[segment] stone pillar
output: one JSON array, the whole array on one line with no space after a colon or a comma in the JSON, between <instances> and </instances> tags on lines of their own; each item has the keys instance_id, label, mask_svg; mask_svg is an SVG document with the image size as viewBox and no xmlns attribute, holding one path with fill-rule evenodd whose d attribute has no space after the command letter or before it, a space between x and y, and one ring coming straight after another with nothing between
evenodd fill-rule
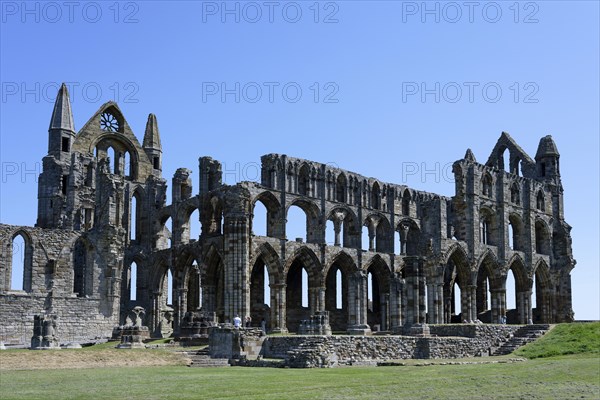
<instances>
[{"instance_id":1,"label":"stone pillar","mask_svg":"<svg viewBox=\"0 0 600 400\"><path fill-rule=\"evenodd\" d=\"M249 239L249 225L247 215L227 215L224 219L224 247L229 250L225 253L224 272L224 319L232 321L236 314L243 317L250 314L250 302L249 279L248 275L249 269L249 251L248 247Z\"/></svg>"},{"instance_id":2,"label":"stone pillar","mask_svg":"<svg viewBox=\"0 0 600 400\"><path fill-rule=\"evenodd\" d=\"M380 302L381 324L381 330L386 332L389 328L389 305L390 295L387 293L385 293L380 295Z\"/></svg>"},{"instance_id":3,"label":"stone pillar","mask_svg":"<svg viewBox=\"0 0 600 400\"><path fill-rule=\"evenodd\" d=\"M527 291L527 314L528 312L527 319L527 324L532 324L533 322L533 317L532 298L532 291L530 290L531 291Z\"/></svg>"},{"instance_id":4,"label":"stone pillar","mask_svg":"<svg viewBox=\"0 0 600 400\"><path fill-rule=\"evenodd\" d=\"M310 315L315 315L316 312L319 311L320 287L310 287L310 277L309 279L308 299L309 305Z\"/></svg>"},{"instance_id":5,"label":"stone pillar","mask_svg":"<svg viewBox=\"0 0 600 400\"><path fill-rule=\"evenodd\" d=\"M473 322L477 320L477 313L476 296L477 286L475 285L469 285L467 286L468 294L468 317L469 321L473 321Z\"/></svg>"},{"instance_id":6,"label":"stone pillar","mask_svg":"<svg viewBox=\"0 0 600 400\"><path fill-rule=\"evenodd\" d=\"M402 281L401 276L397 276L392 279L390 287L389 305L390 315L389 322L390 320L390 330L395 331L402 326L402 297L403 285Z\"/></svg>"},{"instance_id":7,"label":"stone pillar","mask_svg":"<svg viewBox=\"0 0 600 400\"><path fill-rule=\"evenodd\" d=\"M531 298L531 291L522 291L517 293L517 307L519 319L519 324L527 324L532 317Z\"/></svg>"},{"instance_id":8,"label":"stone pillar","mask_svg":"<svg viewBox=\"0 0 600 400\"><path fill-rule=\"evenodd\" d=\"M415 303L418 296L418 288L415 288L414 281L414 277L406 277L406 297L405 308L406 312L404 322L405 325L411 325L416 323Z\"/></svg>"},{"instance_id":9,"label":"stone pillar","mask_svg":"<svg viewBox=\"0 0 600 400\"><path fill-rule=\"evenodd\" d=\"M216 312L215 295L215 285L203 284L202 293L202 306L203 310L210 312Z\"/></svg>"},{"instance_id":10,"label":"stone pillar","mask_svg":"<svg viewBox=\"0 0 600 400\"><path fill-rule=\"evenodd\" d=\"M370 333L370 328L367 323L367 274L363 271L358 271L350 275L349 280L350 289L353 289L354 293L354 302L352 310L354 311L349 313L349 319L355 318L354 323L348 325L348 334L358 334L362 335ZM350 294L353 290L348 290ZM349 307L351 307L350 300L349 302Z\"/></svg>"},{"instance_id":11,"label":"stone pillar","mask_svg":"<svg viewBox=\"0 0 600 400\"><path fill-rule=\"evenodd\" d=\"M160 330L160 300L162 295L162 291L155 291L151 294L152 308L150 326L152 332L153 337L162 337Z\"/></svg>"},{"instance_id":12,"label":"stone pillar","mask_svg":"<svg viewBox=\"0 0 600 400\"><path fill-rule=\"evenodd\" d=\"M435 296L435 285L432 283L427 283L426 287L427 291L427 310L426 317L427 315L426 322L432 324L433 322L434 324L436 311L434 306Z\"/></svg>"},{"instance_id":13,"label":"stone pillar","mask_svg":"<svg viewBox=\"0 0 600 400\"><path fill-rule=\"evenodd\" d=\"M286 325L286 284L270 284L271 292L271 332L278 333L287 333L288 331Z\"/></svg>"},{"instance_id":14,"label":"stone pillar","mask_svg":"<svg viewBox=\"0 0 600 400\"><path fill-rule=\"evenodd\" d=\"M326 310L326 287L321 285L318 289L318 304L317 311L321 312Z\"/></svg>"},{"instance_id":15,"label":"stone pillar","mask_svg":"<svg viewBox=\"0 0 600 400\"><path fill-rule=\"evenodd\" d=\"M418 309L417 307L418 313L418 323L422 324L426 323L426 313L427 309L426 298L426 277L422 273L420 266L417 271L417 278L419 290L419 296Z\"/></svg>"},{"instance_id":16,"label":"stone pillar","mask_svg":"<svg viewBox=\"0 0 600 400\"><path fill-rule=\"evenodd\" d=\"M452 311L452 307L453 297L452 292L453 291L449 290L444 293L444 323L451 323Z\"/></svg>"},{"instance_id":17,"label":"stone pillar","mask_svg":"<svg viewBox=\"0 0 600 400\"><path fill-rule=\"evenodd\" d=\"M371 221L371 223L368 228L369 244L369 251L375 251L375 238L376 234L374 225Z\"/></svg>"},{"instance_id":18,"label":"stone pillar","mask_svg":"<svg viewBox=\"0 0 600 400\"><path fill-rule=\"evenodd\" d=\"M491 289L492 317L492 323L500 323L501 319L506 317L506 289Z\"/></svg>"},{"instance_id":19,"label":"stone pillar","mask_svg":"<svg viewBox=\"0 0 600 400\"><path fill-rule=\"evenodd\" d=\"M334 224L334 230L335 234L334 245L336 246L340 246L341 244L340 236L341 228L341 222L336 219L335 218L333 222Z\"/></svg>"},{"instance_id":20,"label":"stone pillar","mask_svg":"<svg viewBox=\"0 0 600 400\"><path fill-rule=\"evenodd\" d=\"M436 324L440 324L444 323L444 293L443 280L442 282L438 282L436 289L436 298L435 302L437 309L437 313Z\"/></svg>"},{"instance_id":21,"label":"stone pillar","mask_svg":"<svg viewBox=\"0 0 600 400\"><path fill-rule=\"evenodd\" d=\"M425 323L425 310L426 312L425 295L426 286L425 278L421 273L418 259L409 259L406 263L406 290L407 294L406 309L406 318L404 322L405 325L409 325Z\"/></svg>"},{"instance_id":22,"label":"stone pillar","mask_svg":"<svg viewBox=\"0 0 600 400\"><path fill-rule=\"evenodd\" d=\"M360 297L360 311L359 318L360 324L368 326L367 318L368 308L368 278L366 273L361 273L359 278L360 280L360 286L361 290Z\"/></svg>"},{"instance_id":23,"label":"stone pillar","mask_svg":"<svg viewBox=\"0 0 600 400\"><path fill-rule=\"evenodd\" d=\"M174 335L179 337L181 321L185 313L186 301L187 289L183 288L179 288L175 290L174 312L173 327Z\"/></svg>"}]
</instances>

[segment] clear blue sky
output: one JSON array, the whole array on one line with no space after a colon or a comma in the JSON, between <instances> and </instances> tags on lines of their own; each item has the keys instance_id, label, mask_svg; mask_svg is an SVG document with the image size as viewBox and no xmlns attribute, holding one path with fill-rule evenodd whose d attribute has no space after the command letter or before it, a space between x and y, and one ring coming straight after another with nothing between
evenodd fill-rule
<instances>
[{"instance_id":1,"label":"clear blue sky","mask_svg":"<svg viewBox=\"0 0 600 400\"><path fill-rule=\"evenodd\" d=\"M420 189L450 196L455 192L446 166L462 157L469 146L479 161L484 163L502 131L507 131L533 157L540 137L552 133L560 151L567 221L573 226L573 248L578 263L572 274L574 306L576 319L599 319L599 15L598 2L475 2L471 7L461 3L423 2L363 1L319 2L169 2L155 1L62 3L2 1L0 79L2 86L0 133L2 175L0 199L0 222L33 226L36 216L37 178L47 147L47 130L58 83L69 81L76 126L79 130L103 102L116 99L137 136L142 137L148 112L157 114L164 149L163 172L168 181L178 166L197 171L197 157L208 154L225 163L227 183L254 178L260 155L277 152L339 165L343 168Z\"/></svg>"}]
</instances>

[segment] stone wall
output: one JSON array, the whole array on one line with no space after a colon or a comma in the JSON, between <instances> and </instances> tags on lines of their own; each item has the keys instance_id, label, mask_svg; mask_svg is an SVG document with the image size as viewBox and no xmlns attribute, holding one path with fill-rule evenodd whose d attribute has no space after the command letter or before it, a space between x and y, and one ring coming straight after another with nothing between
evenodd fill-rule
<instances>
[{"instance_id":1,"label":"stone wall","mask_svg":"<svg viewBox=\"0 0 600 400\"><path fill-rule=\"evenodd\" d=\"M209 350L212 358L219 358L236 359L248 357L256 357L261 354L261 350L264 338L262 331L254 328L246 329L238 329L225 325L226 326L213 327L209 328Z\"/></svg>"},{"instance_id":2,"label":"stone wall","mask_svg":"<svg viewBox=\"0 0 600 400\"><path fill-rule=\"evenodd\" d=\"M520 326L507 325L473 324L442 324L440 325L429 325L430 332L433 336L444 337L466 337L470 338L481 337L485 337L491 339L490 340L504 338L511 333L514 333Z\"/></svg>"},{"instance_id":3,"label":"stone wall","mask_svg":"<svg viewBox=\"0 0 600 400\"><path fill-rule=\"evenodd\" d=\"M444 335L439 337L381 336L278 336L268 337L263 344L261 355L266 358L275 358L284 359L289 367L323 367L339 365L366 365L384 361L403 359L457 358L489 355L490 349L495 348L508 339L509 335L518 329L518 326L443 325L432 327L432 331L437 331Z\"/></svg>"},{"instance_id":4,"label":"stone wall","mask_svg":"<svg viewBox=\"0 0 600 400\"><path fill-rule=\"evenodd\" d=\"M106 317L98 313L100 306L100 300L74 297L53 297L51 311L59 317L57 331L57 335L61 343L74 342L84 342L104 337L110 337L113 327L118 324L118 315ZM0 340L8 344L23 345L28 345L33 334L33 325L34 315L41 314L45 312L49 297L40 297L21 294L0 295L0 320L2 324L0 328Z\"/></svg>"}]
</instances>

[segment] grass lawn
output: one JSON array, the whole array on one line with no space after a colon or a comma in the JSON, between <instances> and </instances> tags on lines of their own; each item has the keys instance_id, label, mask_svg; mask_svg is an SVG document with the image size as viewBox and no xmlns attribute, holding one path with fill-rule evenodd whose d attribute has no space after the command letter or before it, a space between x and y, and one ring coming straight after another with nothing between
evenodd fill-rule
<instances>
[{"instance_id":1,"label":"grass lawn","mask_svg":"<svg viewBox=\"0 0 600 400\"><path fill-rule=\"evenodd\" d=\"M555 328L545 337L549 343L561 342L576 354L546 357L549 347L541 340L523 349L521 353L536 350L536 359L513 363L379 367L357 367L326 369L216 368L190 368L183 366L113 367L78 369L13 370L0 368L0 399L7 399L186 399L210 399L233 398L256 399L393 399L415 398L496 399L600 399L600 358L595 344L600 334L590 323L592 335L582 334L576 324L571 324L567 330ZM51 352L0 351L0 363L11 353L40 355ZM571 345L576 337L583 338L586 345L576 345L574 351ZM124 356L130 357L136 351L120 350ZM86 353L102 353L113 349L105 349ZM34 360L43 363L43 359Z\"/></svg>"}]
</instances>

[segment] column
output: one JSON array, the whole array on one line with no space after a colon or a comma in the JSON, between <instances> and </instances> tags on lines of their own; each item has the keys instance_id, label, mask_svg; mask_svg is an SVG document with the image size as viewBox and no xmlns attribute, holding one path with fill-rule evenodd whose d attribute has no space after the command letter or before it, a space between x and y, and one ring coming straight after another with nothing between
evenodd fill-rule
<instances>
[{"instance_id":1,"label":"column","mask_svg":"<svg viewBox=\"0 0 600 400\"><path fill-rule=\"evenodd\" d=\"M375 251L375 229L372 222L369 226L368 230L369 240L369 251Z\"/></svg>"},{"instance_id":2,"label":"column","mask_svg":"<svg viewBox=\"0 0 600 400\"><path fill-rule=\"evenodd\" d=\"M152 311L151 316L152 318L151 323L151 327L154 337L162 337L160 330L159 332L160 326L160 298L162 294L160 291L156 291L151 294L152 306Z\"/></svg>"},{"instance_id":3,"label":"column","mask_svg":"<svg viewBox=\"0 0 600 400\"><path fill-rule=\"evenodd\" d=\"M409 225L404 224L400 226L399 237L400 237L401 253L403 255L407 254L406 253L406 247L409 229Z\"/></svg>"},{"instance_id":4,"label":"column","mask_svg":"<svg viewBox=\"0 0 600 400\"><path fill-rule=\"evenodd\" d=\"M436 311L434 306L435 296L435 287L433 283L427 283L427 319L427 323L435 323L435 317Z\"/></svg>"},{"instance_id":5,"label":"column","mask_svg":"<svg viewBox=\"0 0 600 400\"><path fill-rule=\"evenodd\" d=\"M317 311L325 311L326 309L325 303L326 293L326 287L321 285L318 289L318 299L319 299L317 307Z\"/></svg>"},{"instance_id":6,"label":"column","mask_svg":"<svg viewBox=\"0 0 600 400\"><path fill-rule=\"evenodd\" d=\"M422 273L420 266L418 266L417 273L417 282L419 290L418 303L417 309L418 315L418 323L426 323L426 309L427 311L426 304L426 277Z\"/></svg>"},{"instance_id":7,"label":"column","mask_svg":"<svg viewBox=\"0 0 600 400\"><path fill-rule=\"evenodd\" d=\"M365 334L371 331L367 323L367 274L363 271L357 271L350 276L349 281L350 286L349 289L349 293L355 292L353 298L354 302L353 307L349 300L349 310L353 310L355 320L350 323L348 327L348 333L353 334ZM352 320L352 312L349 312L349 319Z\"/></svg>"},{"instance_id":8,"label":"column","mask_svg":"<svg viewBox=\"0 0 600 400\"><path fill-rule=\"evenodd\" d=\"M271 292L271 317L270 326L272 332L281 333L287 333L286 322L286 284L270 284Z\"/></svg>"},{"instance_id":9,"label":"column","mask_svg":"<svg viewBox=\"0 0 600 400\"><path fill-rule=\"evenodd\" d=\"M310 315L315 315L316 311L319 311L320 287L313 287L309 287L308 294L309 296L309 305ZM309 279L309 286L310 286L310 277Z\"/></svg>"},{"instance_id":10,"label":"column","mask_svg":"<svg viewBox=\"0 0 600 400\"><path fill-rule=\"evenodd\" d=\"M174 290L176 297L174 303L174 314L173 327L174 335L177 336L179 335L180 324L181 318L183 314L183 301L185 294L187 290L182 288L177 288L179 289Z\"/></svg>"},{"instance_id":11,"label":"column","mask_svg":"<svg viewBox=\"0 0 600 400\"><path fill-rule=\"evenodd\" d=\"M390 297L388 293L385 293L380 296L380 302L381 324L381 330L383 331L387 331L389 327L389 301Z\"/></svg>"},{"instance_id":12,"label":"column","mask_svg":"<svg viewBox=\"0 0 600 400\"><path fill-rule=\"evenodd\" d=\"M477 318L476 296L477 286L475 285L468 285L467 288L469 296L468 301L468 309L469 321L475 321L479 318Z\"/></svg>"},{"instance_id":13,"label":"column","mask_svg":"<svg viewBox=\"0 0 600 400\"><path fill-rule=\"evenodd\" d=\"M437 316L436 323L440 324L444 323L444 291L443 282L438 282L437 286L436 295Z\"/></svg>"},{"instance_id":14,"label":"column","mask_svg":"<svg viewBox=\"0 0 600 400\"><path fill-rule=\"evenodd\" d=\"M334 226L335 237L334 241L334 245L337 246L341 246L340 234L342 225L342 222L337 219L339 218L334 218L333 222Z\"/></svg>"},{"instance_id":15,"label":"column","mask_svg":"<svg viewBox=\"0 0 600 400\"><path fill-rule=\"evenodd\" d=\"M392 279L390 287L390 294L389 298L390 304L389 308L390 310L390 329L394 330L402 325L402 281L400 276L397 276Z\"/></svg>"}]
</instances>

